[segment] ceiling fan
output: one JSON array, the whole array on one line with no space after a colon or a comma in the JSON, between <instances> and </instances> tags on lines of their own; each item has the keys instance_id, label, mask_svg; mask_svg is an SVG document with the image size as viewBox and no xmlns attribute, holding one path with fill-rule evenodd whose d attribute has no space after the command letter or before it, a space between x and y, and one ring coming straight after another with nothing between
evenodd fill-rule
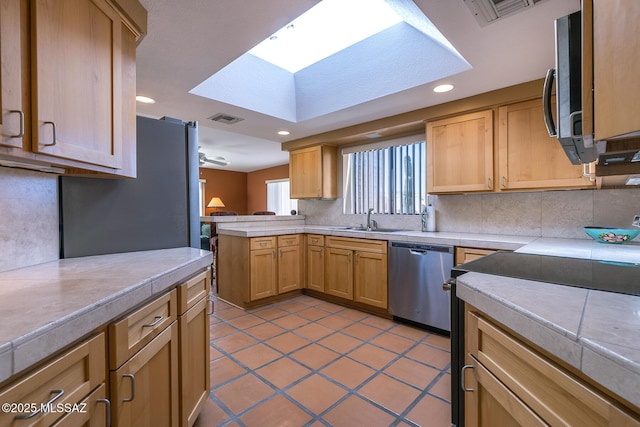
<instances>
[{"instance_id":1,"label":"ceiling fan","mask_svg":"<svg viewBox=\"0 0 640 427\"><path fill-rule=\"evenodd\" d=\"M227 160L224 157L218 156L211 158L206 157L205 153L199 151L198 153L199 159L199 165L202 166L206 163L210 163L219 166L228 166L231 162Z\"/></svg>"}]
</instances>

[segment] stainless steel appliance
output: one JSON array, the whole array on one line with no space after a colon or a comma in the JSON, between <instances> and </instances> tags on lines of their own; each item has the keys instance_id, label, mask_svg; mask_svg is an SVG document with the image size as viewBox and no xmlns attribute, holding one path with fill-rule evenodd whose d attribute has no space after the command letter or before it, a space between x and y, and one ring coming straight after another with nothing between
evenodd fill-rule
<instances>
[{"instance_id":1,"label":"stainless steel appliance","mask_svg":"<svg viewBox=\"0 0 640 427\"><path fill-rule=\"evenodd\" d=\"M453 246L427 245L403 242L389 242L389 311L395 318L404 319L424 325L433 330L448 335L450 330L450 301L449 296L442 288L442 284L450 275L453 264Z\"/></svg>"},{"instance_id":2,"label":"stainless steel appliance","mask_svg":"<svg viewBox=\"0 0 640 427\"><path fill-rule=\"evenodd\" d=\"M61 258L188 246L200 248L200 230L198 200L198 185L199 174L197 124L168 119L160 120L137 116L137 179L106 179L62 176L59 180L61 248Z\"/></svg>"},{"instance_id":3,"label":"stainless steel appliance","mask_svg":"<svg viewBox=\"0 0 640 427\"><path fill-rule=\"evenodd\" d=\"M473 272L504 276L605 291L640 296L640 264L633 264L530 254L511 252L497 252L487 256L453 268L451 272L451 278L445 283L445 287L450 287L451 307L451 379L452 427L464 427L464 414L465 394L461 386L461 371L465 360L464 333L464 302L456 296L457 277L469 272Z\"/></svg>"},{"instance_id":4,"label":"stainless steel appliance","mask_svg":"<svg viewBox=\"0 0 640 427\"><path fill-rule=\"evenodd\" d=\"M582 61L581 10L555 20L556 58L556 68L548 70L544 84L543 95L544 119L550 136L557 138L572 164L579 164L590 163L596 160L598 156L598 151L592 135L582 135ZM554 122L551 111L552 103L552 88L555 77L556 86L556 108L557 128Z\"/></svg>"}]
</instances>

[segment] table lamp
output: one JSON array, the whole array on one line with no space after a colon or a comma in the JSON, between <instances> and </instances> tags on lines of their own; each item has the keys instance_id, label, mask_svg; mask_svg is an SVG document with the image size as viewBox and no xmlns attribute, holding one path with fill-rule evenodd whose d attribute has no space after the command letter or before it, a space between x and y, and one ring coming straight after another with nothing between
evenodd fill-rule
<instances>
[{"instance_id":1,"label":"table lamp","mask_svg":"<svg viewBox=\"0 0 640 427\"><path fill-rule=\"evenodd\" d=\"M214 211L217 211L217 208L221 208L220 207L224 208L225 206L221 199L218 197L213 197L208 204L207 207L214 208Z\"/></svg>"}]
</instances>

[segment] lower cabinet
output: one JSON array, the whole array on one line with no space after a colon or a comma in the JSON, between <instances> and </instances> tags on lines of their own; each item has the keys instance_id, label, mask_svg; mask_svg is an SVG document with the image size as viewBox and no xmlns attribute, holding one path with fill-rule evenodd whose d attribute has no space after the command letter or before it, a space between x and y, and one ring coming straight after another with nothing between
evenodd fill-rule
<instances>
[{"instance_id":1,"label":"lower cabinet","mask_svg":"<svg viewBox=\"0 0 640 427\"><path fill-rule=\"evenodd\" d=\"M325 240L325 293L371 306L386 309L388 308L387 249L387 242L383 241L332 236L327 236Z\"/></svg>"},{"instance_id":2,"label":"lower cabinet","mask_svg":"<svg viewBox=\"0 0 640 427\"><path fill-rule=\"evenodd\" d=\"M325 259L324 236L320 235L306 235L306 288L319 292L325 292Z\"/></svg>"},{"instance_id":3,"label":"lower cabinet","mask_svg":"<svg viewBox=\"0 0 640 427\"><path fill-rule=\"evenodd\" d=\"M640 419L623 408L621 404L565 369L495 323L487 316L467 305L465 330L466 348L466 365L462 373L463 383L466 393L465 412L465 425L469 427L500 426L544 426L553 425L594 427L599 426L617 426L640 427Z\"/></svg>"},{"instance_id":4,"label":"lower cabinet","mask_svg":"<svg viewBox=\"0 0 640 427\"><path fill-rule=\"evenodd\" d=\"M106 375L105 342L105 333L99 333L60 355L50 362L0 391L0 402L5 403L15 403L23 406L0 412L0 426L35 426L64 425L84 425L94 420L91 425L107 425L107 412L108 402L96 400L106 398L104 391ZM65 412L64 407L78 410Z\"/></svg>"},{"instance_id":5,"label":"lower cabinet","mask_svg":"<svg viewBox=\"0 0 640 427\"><path fill-rule=\"evenodd\" d=\"M459 265L481 258L485 256L493 253L497 251L496 249L486 249L463 247L456 247L455 252L455 265Z\"/></svg>"},{"instance_id":6,"label":"lower cabinet","mask_svg":"<svg viewBox=\"0 0 640 427\"><path fill-rule=\"evenodd\" d=\"M278 236L278 293L283 293L298 289L303 289L303 275L304 265L302 255L301 235L285 235L283 236Z\"/></svg>"}]
</instances>

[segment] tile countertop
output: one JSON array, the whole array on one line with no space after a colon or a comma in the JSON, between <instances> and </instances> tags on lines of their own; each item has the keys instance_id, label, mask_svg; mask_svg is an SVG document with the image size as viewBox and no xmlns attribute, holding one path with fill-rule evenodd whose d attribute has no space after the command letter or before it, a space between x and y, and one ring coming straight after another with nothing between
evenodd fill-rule
<instances>
[{"instance_id":1,"label":"tile countertop","mask_svg":"<svg viewBox=\"0 0 640 427\"><path fill-rule=\"evenodd\" d=\"M640 297L491 275L478 273L467 273L457 278L457 295L461 298L538 346L543 348L634 405L640 408L640 307Z\"/></svg>"},{"instance_id":2,"label":"tile countertop","mask_svg":"<svg viewBox=\"0 0 640 427\"><path fill-rule=\"evenodd\" d=\"M2 322L0 326L0 382L51 355L88 334L95 329L112 321L155 295L162 293L182 279L210 265L213 253L187 247L65 259L0 273L0 310Z\"/></svg>"}]
</instances>

